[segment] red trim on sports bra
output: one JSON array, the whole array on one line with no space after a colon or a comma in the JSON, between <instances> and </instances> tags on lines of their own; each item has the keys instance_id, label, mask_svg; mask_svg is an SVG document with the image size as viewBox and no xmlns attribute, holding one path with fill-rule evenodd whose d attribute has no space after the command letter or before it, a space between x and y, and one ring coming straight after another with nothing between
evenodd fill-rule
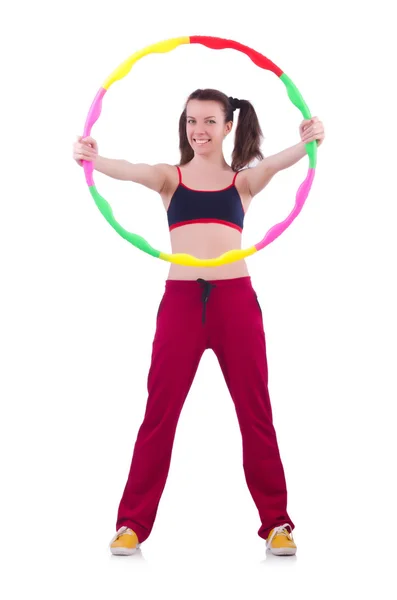
<instances>
[{"instance_id":1,"label":"red trim on sports bra","mask_svg":"<svg viewBox=\"0 0 397 600\"><path fill-rule=\"evenodd\" d=\"M188 189L192 191L203 192L218 192L226 190L234 186L235 185L235 181L237 176L240 171L237 171L234 176L232 183L228 186L224 188L216 190L199 190L191 188L185 185L182 181L182 175L179 166L176 166L178 170L179 178L179 184Z\"/></svg>"},{"instance_id":2,"label":"red trim on sports bra","mask_svg":"<svg viewBox=\"0 0 397 600\"><path fill-rule=\"evenodd\" d=\"M187 221L185 221L179 222L173 225L169 228L169 232L176 228L184 225L200 223L211 223L222 224L233 228L237 230L241 233L242 232L242 228L235 224L230 222L216 219L208 219L200 218L202 219L198 219Z\"/></svg>"}]
</instances>

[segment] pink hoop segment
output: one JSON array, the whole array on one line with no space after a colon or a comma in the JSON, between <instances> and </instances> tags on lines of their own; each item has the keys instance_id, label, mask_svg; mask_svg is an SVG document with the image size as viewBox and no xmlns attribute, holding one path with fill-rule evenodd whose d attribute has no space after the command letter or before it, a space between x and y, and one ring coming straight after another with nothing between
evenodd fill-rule
<instances>
[{"instance_id":1,"label":"pink hoop segment","mask_svg":"<svg viewBox=\"0 0 397 600\"><path fill-rule=\"evenodd\" d=\"M286 219L270 228L261 242L255 244L256 249L259 251L269 244L282 234L292 222L299 214L310 191L315 173L315 169L309 169L307 176L298 189L296 196L296 201L293 209Z\"/></svg>"}]
</instances>

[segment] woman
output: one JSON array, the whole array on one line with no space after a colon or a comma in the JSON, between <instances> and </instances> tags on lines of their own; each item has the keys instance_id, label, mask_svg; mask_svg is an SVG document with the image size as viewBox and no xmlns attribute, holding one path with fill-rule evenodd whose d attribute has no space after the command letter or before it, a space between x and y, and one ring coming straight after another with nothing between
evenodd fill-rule
<instances>
[{"instance_id":1,"label":"woman","mask_svg":"<svg viewBox=\"0 0 397 600\"><path fill-rule=\"evenodd\" d=\"M261 524L258 534L273 554L295 554L296 546L292 534L294 525L287 512L287 490L273 422L269 395L265 337L261 309L245 261L241 260L230 264L214 267L189 267L171 264L158 312L148 382L148 396L145 414L137 436L128 478L119 507L115 535L109 544L112 554L132 554L150 535L169 470L173 443L179 416L204 351L209 348L216 354L234 404L242 436L244 472L248 487L259 513ZM232 249L240 248L244 218L253 197L262 191L276 173L293 165L306 155L305 144L316 139L319 146L324 138L323 124L316 117L300 124L301 143L265 159L259 148L263 137L256 113L250 101L228 97L215 89L198 89L189 96L179 122L181 160L179 166L134 164L100 157L95 139L79 137L74 146L74 158L81 165L82 160L93 161L95 169L111 177L139 183L159 193L167 213L173 253L187 253L203 259L216 257ZM240 109L231 166L225 161L222 147L224 139L232 132L233 112ZM254 168L245 168L255 159L261 160Z\"/></svg>"}]
</instances>

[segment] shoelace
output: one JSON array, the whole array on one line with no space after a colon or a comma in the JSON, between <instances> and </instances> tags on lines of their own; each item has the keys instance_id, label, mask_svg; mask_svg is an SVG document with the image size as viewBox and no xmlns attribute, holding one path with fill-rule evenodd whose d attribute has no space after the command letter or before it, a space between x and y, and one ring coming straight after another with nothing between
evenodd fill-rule
<instances>
[{"instance_id":1,"label":"shoelace","mask_svg":"<svg viewBox=\"0 0 397 600\"><path fill-rule=\"evenodd\" d=\"M119 537L124 534L127 534L132 535L133 533L131 529L126 526L122 526L117 532L111 540L110 543L111 544Z\"/></svg>"},{"instance_id":2,"label":"shoelace","mask_svg":"<svg viewBox=\"0 0 397 600\"><path fill-rule=\"evenodd\" d=\"M292 533L292 529L289 523L285 523L285 524L275 527L270 537L267 542L268 545L270 545L274 537L279 534L282 533L286 535L288 539L293 540ZM289 527L291 531L291 533L288 532L286 528Z\"/></svg>"}]
</instances>

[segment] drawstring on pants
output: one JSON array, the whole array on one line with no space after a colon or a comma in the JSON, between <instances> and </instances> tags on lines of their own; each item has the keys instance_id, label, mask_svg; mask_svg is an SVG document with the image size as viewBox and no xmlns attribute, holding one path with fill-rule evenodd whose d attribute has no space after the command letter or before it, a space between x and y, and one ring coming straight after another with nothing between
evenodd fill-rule
<instances>
[{"instance_id":1,"label":"drawstring on pants","mask_svg":"<svg viewBox=\"0 0 397 600\"><path fill-rule=\"evenodd\" d=\"M201 278L200 278L196 280L202 287L203 285L203 292L202 299L203 305L202 322L205 323L206 315L206 308L209 296L212 289L213 288L217 286Z\"/></svg>"}]
</instances>

